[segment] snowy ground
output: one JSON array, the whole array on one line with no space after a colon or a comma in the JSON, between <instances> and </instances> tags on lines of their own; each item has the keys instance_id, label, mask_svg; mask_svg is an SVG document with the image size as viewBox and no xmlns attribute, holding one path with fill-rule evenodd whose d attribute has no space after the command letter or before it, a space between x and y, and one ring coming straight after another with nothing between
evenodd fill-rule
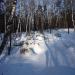
<instances>
[{"instance_id":1,"label":"snowy ground","mask_svg":"<svg viewBox=\"0 0 75 75\"><path fill-rule=\"evenodd\" d=\"M21 37L18 37L13 40L12 41L12 48L10 56L9 56L6 54L7 46L4 51L0 57L0 75L75 75L75 33L72 28L71 30L70 28L70 32L68 35L67 30L68 29L61 29L59 30L52 30L52 31L51 35L49 32L45 31L44 34L38 33L40 32L34 32L36 33L29 35L31 36L26 36L26 34L24 33L21 34ZM22 43L24 44L21 46L17 45L19 44L23 44ZM25 49L26 51L22 50Z\"/></svg>"}]
</instances>

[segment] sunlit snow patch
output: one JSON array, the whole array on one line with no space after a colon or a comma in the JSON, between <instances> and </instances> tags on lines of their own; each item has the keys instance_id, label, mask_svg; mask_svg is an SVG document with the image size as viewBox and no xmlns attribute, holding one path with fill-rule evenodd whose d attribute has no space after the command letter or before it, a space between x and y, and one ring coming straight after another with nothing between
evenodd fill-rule
<instances>
[{"instance_id":1,"label":"sunlit snow patch","mask_svg":"<svg viewBox=\"0 0 75 75\"><path fill-rule=\"evenodd\" d=\"M42 54L46 52L47 50L47 48L44 40L42 36L37 36L35 42L35 44L32 44L31 47L36 54Z\"/></svg>"},{"instance_id":2,"label":"sunlit snow patch","mask_svg":"<svg viewBox=\"0 0 75 75\"><path fill-rule=\"evenodd\" d=\"M46 48L39 46L41 45L35 44L33 47L34 52L37 54L41 54L45 52L46 50Z\"/></svg>"}]
</instances>

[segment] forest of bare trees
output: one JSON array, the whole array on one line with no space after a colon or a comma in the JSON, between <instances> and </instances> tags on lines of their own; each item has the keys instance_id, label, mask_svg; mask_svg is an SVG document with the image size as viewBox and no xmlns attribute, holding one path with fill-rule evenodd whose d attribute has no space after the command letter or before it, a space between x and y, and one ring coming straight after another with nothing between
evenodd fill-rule
<instances>
[{"instance_id":1,"label":"forest of bare trees","mask_svg":"<svg viewBox=\"0 0 75 75\"><path fill-rule=\"evenodd\" d=\"M19 32L23 31L30 32L32 30L39 30L43 31L43 29L59 28L67 28L71 27L75 29L75 18L74 20L75 14L75 10L74 5L75 7L75 1L73 0L37 0L39 1L35 0L4 0L5 10L4 16L4 20L5 24L4 25L5 29L5 33L7 31L9 26L7 26L11 23L13 29L12 29L14 33L14 31L16 32L20 31Z\"/></svg>"}]
</instances>

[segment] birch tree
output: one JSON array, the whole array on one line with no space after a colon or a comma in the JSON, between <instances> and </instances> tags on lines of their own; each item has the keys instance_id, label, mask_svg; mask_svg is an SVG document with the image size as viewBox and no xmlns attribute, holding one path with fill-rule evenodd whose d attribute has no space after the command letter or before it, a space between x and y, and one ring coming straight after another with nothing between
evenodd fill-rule
<instances>
[{"instance_id":1,"label":"birch tree","mask_svg":"<svg viewBox=\"0 0 75 75\"><path fill-rule=\"evenodd\" d=\"M74 5L73 4L74 0L71 0L71 4L72 14L72 21L74 28L74 32L75 30L75 26L74 15Z\"/></svg>"}]
</instances>

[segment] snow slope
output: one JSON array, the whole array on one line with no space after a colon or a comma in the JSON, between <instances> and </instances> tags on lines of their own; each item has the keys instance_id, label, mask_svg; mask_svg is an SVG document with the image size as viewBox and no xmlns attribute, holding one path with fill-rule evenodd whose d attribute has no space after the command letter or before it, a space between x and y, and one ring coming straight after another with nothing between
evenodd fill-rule
<instances>
[{"instance_id":1,"label":"snow slope","mask_svg":"<svg viewBox=\"0 0 75 75\"><path fill-rule=\"evenodd\" d=\"M4 55L5 51L0 57L0 75L75 75L75 32L73 32L73 29L70 29L70 34L67 33L67 29L61 29L59 30L52 30L52 31L51 35L49 32L45 31L44 30L44 34L38 33L40 32L34 32L36 33L26 36L25 32L24 34L23 32L20 37L19 37L14 40L12 38L12 48L10 56L7 55L2 57L2 55ZM27 49L27 51L22 53L21 52L22 49ZM21 46L16 46L16 44L19 44L22 43L24 44Z\"/></svg>"}]
</instances>

